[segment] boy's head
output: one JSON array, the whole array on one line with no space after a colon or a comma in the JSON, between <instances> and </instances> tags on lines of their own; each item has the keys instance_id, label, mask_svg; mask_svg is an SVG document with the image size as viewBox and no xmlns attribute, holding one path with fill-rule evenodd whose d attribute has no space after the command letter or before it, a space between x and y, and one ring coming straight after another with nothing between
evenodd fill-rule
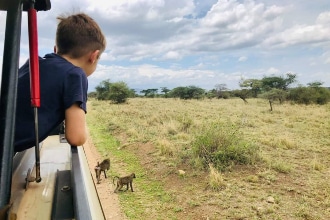
<instances>
[{"instance_id":1,"label":"boy's head","mask_svg":"<svg viewBox=\"0 0 330 220\"><path fill-rule=\"evenodd\" d=\"M83 13L79 13L66 17L62 16L56 17L59 21L56 33L56 53L60 55L65 55L71 58L76 59L84 56L87 54L98 50L99 52L98 56L105 50L106 42L105 37L102 32L99 26L92 18L87 15Z\"/></svg>"}]
</instances>

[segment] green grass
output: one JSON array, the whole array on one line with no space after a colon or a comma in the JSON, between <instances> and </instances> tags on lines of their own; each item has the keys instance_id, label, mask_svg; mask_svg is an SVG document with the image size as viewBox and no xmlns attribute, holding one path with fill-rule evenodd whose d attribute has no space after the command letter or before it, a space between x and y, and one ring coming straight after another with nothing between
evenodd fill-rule
<instances>
[{"instance_id":1,"label":"green grass","mask_svg":"<svg viewBox=\"0 0 330 220\"><path fill-rule=\"evenodd\" d=\"M172 196L163 190L162 183L151 178L147 175L148 171L141 166L138 158L133 153L119 147L122 145L116 138L109 134L109 126L97 112L91 111L87 117L87 121L91 136L100 153L104 157L111 157L111 164L116 163L120 163L122 167L114 166L116 168L110 170L112 176L121 174L118 173L128 173L135 172L136 176L133 184L139 185L138 192L132 193L120 193L119 198L125 214L129 219L153 219L159 212L166 213L166 205L173 200ZM145 215L147 210L152 216ZM138 202L136 201L148 201L148 203ZM167 213L170 218L172 213Z\"/></svg>"},{"instance_id":2,"label":"green grass","mask_svg":"<svg viewBox=\"0 0 330 220\"><path fill-rule=\"evenodd\" d=\"M113 165L110 171L112 175L135 172L138 177L134 180L136 193L124 192L119 194L121 206L129 219L207 219L280 219L297 220L314 219L327 220L330 216L330 189L329 185L330 159L330 123L328 119L330 114L330 105L292 105L288 103L274 106L274 110L270 113L268 101L252 98L247 105L238 99L218 100L187 100L165 99L146 99L139 98L129 100L128 104L115 105L105 101L89 100L88 124L94 144L103 156L110 156ZM215 171L208 167L210 163L219 163ZM266 202L269 196L274 198L274 203ZM227 145L221 144L205 146L211 143L232 143ZM214 129L206 129L211 125L216 125ZM178 175L178 170L182 170L186 173ZM201 155L208 155L203 162ZM214 152L212 146L216 146ZM251 147L250 151L245 147Z\"/></svg>"},{"instance_id":3,"label":"green grass","mask_svg":"<svg viewBox=\"0 0 330 220\"><path fill-rule=\"evenodd\" d=\"M219 123L215 123L202 128L196 135L195 139L192 143L193 154L191 159L196 161L196 159L200 159L204 167L206 167L210 164L213 164L217 169L224 170L232 165L243 164L248 164L252 165L256 163L260 158L259 153L259 148L254 143L250 143L244 140L243 135L235 125Z\"/></svg>"}]
</instances>

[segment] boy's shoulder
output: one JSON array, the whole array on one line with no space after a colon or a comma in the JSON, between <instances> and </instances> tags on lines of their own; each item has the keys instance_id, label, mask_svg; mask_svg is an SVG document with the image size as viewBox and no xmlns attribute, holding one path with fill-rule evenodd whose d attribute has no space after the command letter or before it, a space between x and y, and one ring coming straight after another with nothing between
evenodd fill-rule
<instances>
[{"instance_id":1,"label":"boy's shoulder","mask_svg":"<svg viewBox=\"0 0 330 220\"><path fill-rule=\"evenodd\" d=\"M40 66L51 66L53 65L58 67L56 68L61 68L65 69L72 68L79 68L61 56L57 54L53 53L49 53L44 56L45 57L39 58Z\"/></svg>"},{"instance_id":2,"label":"boy's shoulder","mask_svg":"<svg viewBox=\"0 0 330 220\"><path fill-rule=\"evenodd\" d=\"M59 55L54 53L47 53L49 54L45 54L44 57L40 58L42 57L39 57L39 60L44 61L44 60L56 62L56 61L58 62L60 61L65 62L69 62L66 59Z\"/></svg>"},{"instance_id":3,"label":"boy's shoulder","mask_svg":"<svg viewBox=\"0 0 330 220\"><path fill-rule=\"evenodd\" d=\"M44 57L39 60L39 68L42 73L50 76L51 77L56 77L72 75L81 75L84 77L86 76L85 72L79 67L73 64L72 63L61 56L54 53L49 53L51 54L46 54Z\"/></svg>"}]
</instances>

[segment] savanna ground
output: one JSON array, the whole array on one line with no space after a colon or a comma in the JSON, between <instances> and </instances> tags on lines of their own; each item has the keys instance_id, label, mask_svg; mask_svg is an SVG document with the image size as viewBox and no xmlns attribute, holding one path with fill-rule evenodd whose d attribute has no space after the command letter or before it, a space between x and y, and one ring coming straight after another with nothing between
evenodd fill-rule
<instances>
[{"instance_id":1,"label":"savanna ground","mask_svg":"<svg viewBox=\"0 0 330 220\"><path fill-rule=\"evenodd\" d=\"M296 219L330 219L330 137L330 105L308 105L275 104L271 113L267 101L260 99L249 100L248 105L239 99L220 100L216 99L205 100L152 99L135 98L129 100L127 104L116 105L106 101L90 100L87 117L90 134L100 159L108 157L111 161L110 177L126 175L134 171L137 177L133 183L135 192L123 191L118 194L121 210L128 219L281 219L285 220ZM192 154L192 146L198 135L204 132L213 123L235 127L240 138L258 147L259 159L250 164L232 165L223 170L202 166ZM113 194L112 178L103 179L100 185L109 186L103 197L117 197Z\"/></svg>"}]
</instances>

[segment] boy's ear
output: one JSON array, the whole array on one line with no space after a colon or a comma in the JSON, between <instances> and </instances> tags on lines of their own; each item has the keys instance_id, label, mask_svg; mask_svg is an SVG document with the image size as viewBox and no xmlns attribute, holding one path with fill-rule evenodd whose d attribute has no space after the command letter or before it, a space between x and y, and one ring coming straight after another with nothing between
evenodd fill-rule
<instances>
[{"instance_id":1,"label":"boy's ear","mask_svg":"<svg viewBox=\"0 0 330 220\"><path fill-rule=\"evenodd\" d=\"M100 50L96 50L90 54L90 58L89 59L91 63L95 63L99 58L100 52Z\"/></svg>"}]
</instances>

